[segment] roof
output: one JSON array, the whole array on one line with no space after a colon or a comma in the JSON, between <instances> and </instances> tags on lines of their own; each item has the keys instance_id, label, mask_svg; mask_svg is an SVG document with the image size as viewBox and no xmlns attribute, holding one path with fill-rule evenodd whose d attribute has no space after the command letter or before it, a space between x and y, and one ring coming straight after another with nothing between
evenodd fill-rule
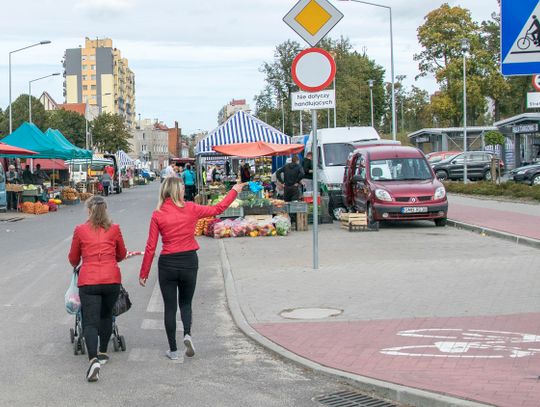
<instances>
[{"instance_id":1,"label":"roof","mask_svg":"<svg viewBox=\"0 0 540 407\"><path fill-rule=\"evenodd\" d=\"M213 148L215 146L244 143L251 143L261 141L278 144L290 144L290 137L266 123L246 112L240 111L232 116L224 123L208 134L207 136L197 143L197 154L214 153Z\"/></svg>"},{"instance_id":2,"label":"roof","mask_svg":"<svg viewBox=\"0 0 540 407\"><path fill-rule=\"evenodd\" d=\"M394 158L415 158L424 157L424 154L415 147L403 146L372 146L370 147L365 147L355 150L355 152L368 153L371 160L385 159Z\"/></svg>"},{"instance_id":3,"label":"roof","mask_svg":"<svg viewBox=\"0 0 540 407\"><path fill-rule=\"evenodd\" d=\"M508 118L495 123L495 126L500 127L510 126L524 122L530 121L534 121L536 122L540 121L540 112L535 112L533 113L525 113Z\"/></svg>"},{"instance_id":4,"label":"roof","mask_svg":"<svg viewBox=\"0 0 540 407\"><path fill-rule=\"evenodd\" d=\"M40 164L41 168L45 170L67 170L68 168L65 163L64 160L56 159L34 159L34 165L36 165Z\"/></svg>"},{"instance_id":5,"label":"roof","mask_svg":"<svg viewBox=\"0 0 540 407\"><path fill-rule=\"evenodd\" d=\"M449 128L425 128L409 134L408 137L411 139L419 136L428 135L439 135L447 133L464 133L464 127L451 127ZM498 127L490 126L474 126L470 127L467 127L467 133L480 133L488 131L496 131Z\"/></svg>"},{"instance_id":6,"label":"roof","mask_svg":"<svg viewBox=\"0 0 540 407\"><path fill-rule=\"evenodd\" d=\"M57 106L61 109L78 113L83 116L85 116L86 112L86 103L66 103L64 104L60 104Z\"/></svg>"}]
</instances>

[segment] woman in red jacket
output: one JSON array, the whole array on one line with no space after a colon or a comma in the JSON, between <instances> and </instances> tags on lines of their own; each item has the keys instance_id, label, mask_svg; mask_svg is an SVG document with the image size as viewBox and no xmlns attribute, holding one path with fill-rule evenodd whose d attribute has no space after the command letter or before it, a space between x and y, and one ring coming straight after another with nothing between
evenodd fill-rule
<instances>
[{"instance_id":1,"label":"woman in red jacket","mask_svg":"<svg viewBox=\"0 0 540 407\"><path fill-rule=\"evenodd\" d=\"M173 178L169 177L164 180L161 186L158 206L151 219L149 235L147 242L139 279L141 285L145 287L154 256L159 235L162 239L162 249L158 263L158 275L160 287L164 303L164 322L169 345L169 349L165 354L172 360L178 359L176 339L176 315L179 304L184 330L184 344L186 348L185 356L194 357L195 351L191 335L192 313L192 300L195 289L198 269L198 262L197 251L199 247L195 238L195 229L198 219L218 215L225 211L241 191L244 184L237 184L221 202L214 206L203 206L184 201L184 186L179 178Z\"/></svg>"},{"instance_id":2,"label":"woman in red jacket","mask_svg":"<svg viewBox=\"0 0 540 407\"><path fill-rule=\"evenodd\" d=\"M83 260L79 273L78 283L81 305L83 332L86 343L90 365L87 372L87 381L98 381L100 366L108 361L107 348L112 332L112 311L120 290L121 275L118 263L126 258L127 253L119 225L112 223L107 213L106 201L102 197L96 196L89 199L86 204L89 214L89 218L87 222L75 228L69 256L69 261L74 268Z\"/></svg>"}]
</instances>

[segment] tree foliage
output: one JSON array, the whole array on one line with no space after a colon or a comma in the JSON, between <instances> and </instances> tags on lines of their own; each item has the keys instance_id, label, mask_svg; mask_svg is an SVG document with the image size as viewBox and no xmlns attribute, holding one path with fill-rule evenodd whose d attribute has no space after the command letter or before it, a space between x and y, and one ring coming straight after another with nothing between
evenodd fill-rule
<instances>
[{"instance_id":1,"label":"tree foliage","mask_svg":"<svg viewBox=\"0 0 540 407\"><path fill-rule=\"evenodd\" d=\"M91 130L93 145L103 152L115 153L119 150L123 150L128 153L131 149L131 146L129 142L130 134L125 122L121 116L114 114L104 113L95 118L91 124Z\"/></svg>"},{"instance_id":2,"label":"tree foliage","mask_svg":"<svg viewBox=\"0 0 540 407\"><path fill-rule=\"evenodd\" d=\"M497 131L487 131L484 136L485 144L489 146L494 146L501 145L505 144L506 139L504 135L501 133Z\"/></svg>"},{"instance_id":3,"label":"tree foliage","mask_svg":"<svg viewBox=\"0 0 540 407\"><path fill-rule=\"evenodd\" d=\"M50 111L48 119L48 127L59 130L70 142L78 147L85 148L86 146L86 122L84 116L76 112L59 109L61 110Z\"/></svg>"},{"instance_id":4,"label":"tree foliage","mask_svg":"<svg viewBox=\"0 0 540 407\"><path fill-rule=\"evenodd\" d=\"M383 82L384 70L366 56L354 51L348 39L341 38L338 40L328 39L321 42L319 46L333 54L337 67L336 78L337 126L354 125L371 125L371 118L370 93L368 80L372 79L376 82L373 91L375 119L376 127L381 127L381 121L385 113L385 103L386 95ZM276 46L273 61L264 63L260 70L265 76L265 86L261 92L255 96L256 108L256 115L262 120L279 129L283 126L286 134L293 135L299 134L300 119L302 113L303 134L310 132L311 124L310 116L305 113L291 112L291 93L299 90L293 82L291 73L292 63L295 57L302 49L299 43L290 40ZM319 127L325 127L329 124L333 125L333 111L321 110L317 112Z\"/></svg>"},{"instance_id":5,"label":"tree foliage","mask_svg":"<svg viewBox=\"0 0 540 407\"><path fill-rule=\"evenodd\" d=\"M28 94L21 94L12 104L12 126L14 131L25 122L29 122L29 109ZM47 128L47 113L41 102L36 97L31 97L32 109L32 121L40 130L45 131ZM0 136L3 137L9 134L9 105L2 113L0 117Z\"/></svg>"}]
</instances>

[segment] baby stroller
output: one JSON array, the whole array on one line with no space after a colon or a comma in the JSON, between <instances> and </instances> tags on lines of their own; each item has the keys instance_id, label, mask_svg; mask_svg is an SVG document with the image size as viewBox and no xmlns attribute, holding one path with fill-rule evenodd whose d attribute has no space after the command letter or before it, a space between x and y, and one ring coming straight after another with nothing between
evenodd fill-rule
<instances>
[{"instance_id":1,"label":"baby stroller","mask_svg":"<svg viewBox=\"0 0 540 407\"><path fill-rule=\"evenodd\" d=\"M70 303L66 298L66 308L69 313L75 314L75 318L74 327L70 328L69 332L70 336L70 340L73 346L74 355L82 355L86 354L86 343L83 335L82 320L82 314L80 308L80 298L71 298ZM124 336L119 334L119 330L116 321L116 317L119 315L118 310L119 309L118 304L121 300L119 295L119 299L114 308L114 312L112 322L112 334L111 339L114 351L126 351L126 342ZM78 275L80 266L74 269L74 275ZM73 296L73 293L69 294L69 290L65 297ZM121 291L125 291L122 287Z\"/></svg>"}]
</instances>

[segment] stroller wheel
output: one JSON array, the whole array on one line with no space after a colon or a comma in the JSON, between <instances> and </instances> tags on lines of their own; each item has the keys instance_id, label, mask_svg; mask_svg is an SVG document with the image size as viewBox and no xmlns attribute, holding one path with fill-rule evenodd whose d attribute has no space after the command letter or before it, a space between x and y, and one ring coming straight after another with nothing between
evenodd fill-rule
<instances>
[{"instance_id":1,"label":"stroller wheel","mask_svg":"<svg viewBox=\"0 0 540 407\"><path fill-rule=\"evenodd\" d=\"M76 355L76 357L79 353L79 341L77 340L78 341L74 341L73 347L74 355Z\"/></svg>"},{"instance_id":2,"label":"stroller wheel","mask_svg":"<svg viewBox=\"0 0 540 407\"><path fill-rule=\"evenodd\" d=\"M118 339L115 337L113 337L112 340L113 348L115 352L118 352L120 347L120 345Z\"/></svg>"},{"instance_id":3,"label":"stroller wheel","mask_svg":"<svg viewBox=\"0 0 540 407\"><path fill-rule=\"evenodd\" d=\"M118 339L121 350L124 352L126 351L126 344L125 339L123 335L120 335Z\"/></svg>"},{"instance_id":4,"label":"stroller wheel","mask_svg":"<svg viewBox=\"0 0 540 407\"><path fill-rule=\"evenodd\" d=\"M72 328L70 328L70 337L71 343L74 343L75 339L75 330Z\"/></svg>"},{"instance_id":5,"label":"stroller wheel","mask_svg":"<svg viewBox=\"0 0 540 407\"><path fill-rule=\"evenodd\" d=\"M81 337L79 342L80 350L81 354L84 355L86 354L86 346L85 339Z\"/></svg>"}]
</instances>

